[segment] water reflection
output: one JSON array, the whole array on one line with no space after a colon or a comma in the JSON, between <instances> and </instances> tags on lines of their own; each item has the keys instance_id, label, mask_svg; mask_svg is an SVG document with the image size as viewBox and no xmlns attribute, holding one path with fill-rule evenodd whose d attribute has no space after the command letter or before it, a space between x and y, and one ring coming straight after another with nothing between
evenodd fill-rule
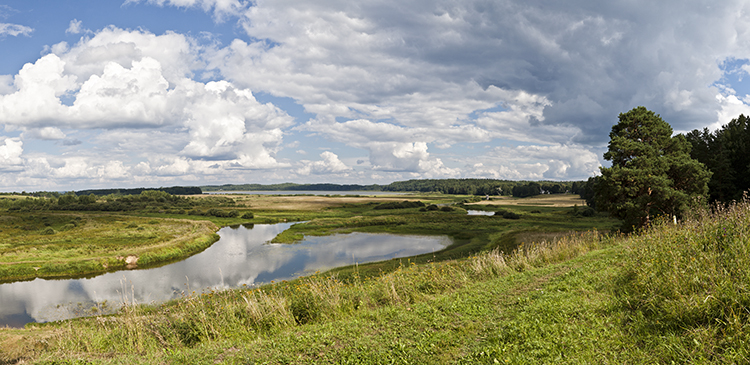
<instances>
[{"instance_id":1,"label":"water reflection","mask_svg":"<svg viewBox=\"0 0 750 365\"><path fill-rule=\"evenodd\" d=\"M451 243L450 238L437 236L407 236L357 233L307 238L302 243L291 245L271 244L267 243L280 232L290 227L292 223L283 224L228 227L219 230L220 240L203 252L180 262L153 269L115 272L88 279L54 280L37 279L33 281L0 284L0 325L18 327L30 322L44 322L116 310L123 301L142 303L166 301L180 296L187 292L235 287L288 279L339 266L403 257L440 250Z\"/></svg>"}]
</instances>

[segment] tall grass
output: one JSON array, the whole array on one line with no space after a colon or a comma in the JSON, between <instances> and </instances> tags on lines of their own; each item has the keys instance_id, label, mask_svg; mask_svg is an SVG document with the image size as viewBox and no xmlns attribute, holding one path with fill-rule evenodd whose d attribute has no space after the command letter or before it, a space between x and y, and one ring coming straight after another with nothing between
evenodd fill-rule
<instances>
[{"instance_id":1,"label":"tall grass","mask_svg":"<svg viewBox=\"0 0 750 365\"><path fill-rule=\"evenodd\" d=\"M643 234L633 237L628 241L629 253L623 284L623 304L628 310L634 333L653 342L653 346L663 354L666 361L715 361L729 363L737 362L750 363L750 328L748 324L750 317L750 201L745 199L726 207L720 206L696 212L695 216L678 225L663 220Z\"/></svg>"}]
</instances>

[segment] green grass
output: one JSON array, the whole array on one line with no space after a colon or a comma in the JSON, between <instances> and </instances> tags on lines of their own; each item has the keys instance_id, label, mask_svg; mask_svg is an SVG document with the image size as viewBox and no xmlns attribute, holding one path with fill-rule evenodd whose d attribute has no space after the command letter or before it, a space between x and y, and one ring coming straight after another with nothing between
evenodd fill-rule
<instances>
[{"instance_id":1,"label":"green grass","mask_svg":"<svg viewBox=\"0 0 750 365\"><path fill-rule=\"evenodd\" d=\"M203 293L189 293L185 298L160 305L126 306L119 315L79 319L60 323L30 325L27 330L0 330L0 362L56 363L194 363L198 364L297 363L380 364L384 363L533 364L628 363L637 364L705 363L736 364L749 363L750 260L750 204L746 202L710 213L703 212L677 226L665 221L633 236L605 236L592 232L565 236L553 241L526 243L517 251L505 254L496 249L457 259L422 263L412 259L392 260L397 267L376 275L365 274L365 266L349 268L349 274L325 273L262 287ZM416 219L400 226L427 224Z\"/></svg>"},{"instance_id":2,"label":"green grass","mask_svg":"<svg viewBox=\"0 0 750 365\"><path fill-rule=\"evenodd\" d=\"M0 230L0 282L32 279L36 277L77 277L101 273L126 268L125 257L132 255L137 256L139 267L155 265L183 258L201 251L216 241L217 237L214 233L218 228L210 222L204 222L170 219L160 219L103 213L59 213L55 212L29 213L4 213Z\"/></svg>"}]
</instances>

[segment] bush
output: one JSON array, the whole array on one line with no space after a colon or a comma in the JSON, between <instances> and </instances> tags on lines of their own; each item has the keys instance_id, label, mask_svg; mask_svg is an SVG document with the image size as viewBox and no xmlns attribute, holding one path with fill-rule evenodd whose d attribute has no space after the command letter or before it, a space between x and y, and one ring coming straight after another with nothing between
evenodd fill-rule
<instances>
[{"instance_id":1,"label":"bush","mask_svg":"<svg viewBox=\"0 0 750 365\"><path fill-rule=\"evenodd\" d=\"M519 219L522 217L518 214L513 212L507 211L503 213L502 216L505 219Z\"/></svg>"},{"instance_id":2,"label":"bush","mask_svg":"<svg viewBox=\"0 0 750 365\"><path fill-rule=\"evenodd\" d=\"M444 206L440 208L440 211L447 212L452 212L454 209L448 206Z\"/></svg>"},{"instance_id":3,"label":"bush","mask_svg":"<svg viewBox=\"0 0 750 365\"><path fill-rule=\"evenodd\" d=\"M221 209L212 208L207 211L206 214L210 216L222 218L235 218L239 216L239 212L234 210L230 211L226 211Z\"/></svg>"},{"instance_id":4,"label":"bush","mask_svg":"<svg viewBox=\"0 0 750 365\"><path fill-rule=\"evenodd\" d=\"M419 201L405 201L401 202L390 202L379 204L372 209L399 209L416 208L423 207L426 205Z\"/></svg>"},{"instance_id":5,"label":"bush","mask_svg":"<svg viewBox=\"0 0 750 365\"><path fill-rule=\"evenodd\" d=\"M252 219L254 218L254 214L251 212L246 212L240 217L243 219Z\"/></svg>"},{"instance_id":6,"label":"bush","mask_svg":"<svg viewBox=\"0 0 750 365\"><path fill-rule=\"evenodd\" d=\"M52 227L48 227L44 229L40 234L45 235L54 235L56 233L54 229Z\"/></svg>"}]
</instances>

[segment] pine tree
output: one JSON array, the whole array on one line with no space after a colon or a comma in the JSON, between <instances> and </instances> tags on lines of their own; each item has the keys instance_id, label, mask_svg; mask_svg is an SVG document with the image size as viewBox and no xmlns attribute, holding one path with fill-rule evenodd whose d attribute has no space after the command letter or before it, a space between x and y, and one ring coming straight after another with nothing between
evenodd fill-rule
<instances>
[{"instance_id":1,"label":"pine tree","mask_svg":"<svg viewBox=\"0 0 750 365\"><path fill-rule=\"evenodd\" d=\"M619 123L613 126L610 135L611 140L604 158L613 163L610 168L601 168L602 176L597 180L595 201L597 209L606 211L623 221L623 230L627 231L649 224L654 217L659 215L682 216L693 197L706 195L708 190L707 185L710 175L704 165L690 157L691 145L682 134L672 137L672 127L658 115L641 106L619 116Z\"/></svg>"}]
</instances>

